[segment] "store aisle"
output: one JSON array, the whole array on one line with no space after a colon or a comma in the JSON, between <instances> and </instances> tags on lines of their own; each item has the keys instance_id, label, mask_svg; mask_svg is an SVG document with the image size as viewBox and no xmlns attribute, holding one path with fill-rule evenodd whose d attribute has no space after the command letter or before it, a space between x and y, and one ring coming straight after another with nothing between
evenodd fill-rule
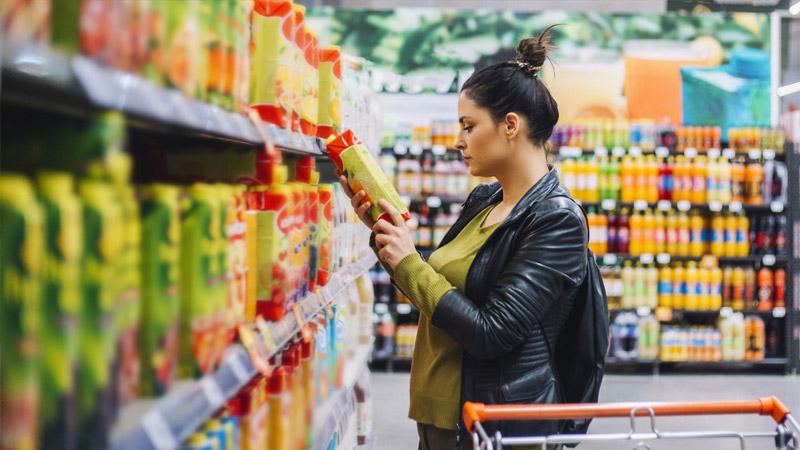
<instances>
[{"instance_id":1,"label":"store aisle","mask_svg":"<svg viewBox=\"0 0 800 450\"><path fill-rule=\"evenodd\" d=\"M661 401L693 400L701 393L704 400L745 399L777 394L794 412L800 412L800 378L776 376L680 376L607 376L601 394L601 402L650 400ZM403 450L417 448L415 425L407 418L408 398L408 374L373 373L371 378L373 398L374 432L376 439L375 450ZM669 418L659 419L657 425L660 431L674 431L723 429L739 431L763 431L772 430L771 420L764 418L727 416L714 422L707 418ZM675 441L671 443L650 443L653 450L698 448L715 449L738 449L737 442L716 440L705 443L697 441ZM627 420L605 420L593 422L591 432L628 432ZM578 448L605 449L634 448L615 443L602 445L582 445ZM748 441L747 449L772 449L770 441ZM640 420L638 424L643 431L649 426L646 420Z\"/></svg>"}]
</instances>

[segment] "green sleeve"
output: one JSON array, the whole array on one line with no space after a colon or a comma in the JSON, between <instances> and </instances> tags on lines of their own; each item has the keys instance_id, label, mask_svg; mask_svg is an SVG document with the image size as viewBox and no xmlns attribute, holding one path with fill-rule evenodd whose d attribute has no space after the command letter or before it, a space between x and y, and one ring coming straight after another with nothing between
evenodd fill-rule
<instances>
[{"instance_id":1,"label":"green sleeve","mask_svg":"<svg viewBox=\"0 0 800 450\"><path fill-rule=\"evenodd\" d=\"M394 270L393 276L395 284L404 292L421 312L430 318L438 302L446 292L455 288L445 277L437 272L416 253L405 257Z\"/></svg>"}]
</instances>

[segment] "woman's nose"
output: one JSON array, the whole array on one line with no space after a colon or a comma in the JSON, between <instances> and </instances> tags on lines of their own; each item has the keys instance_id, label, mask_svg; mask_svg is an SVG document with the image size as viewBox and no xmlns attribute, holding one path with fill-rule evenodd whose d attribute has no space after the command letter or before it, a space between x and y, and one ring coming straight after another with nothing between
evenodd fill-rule
<instances>
[{"instance_id":1,"label":"woman's nose","mask_svg":"<svg viewBox=\"0 0 800 450\"><path fill-rule=\"evenodd\" d=\"M455 143L455 148L462 151L466 149L466 143L463 137L463 133L459 133L457 139Z\"/></svg>"}]
</instances>

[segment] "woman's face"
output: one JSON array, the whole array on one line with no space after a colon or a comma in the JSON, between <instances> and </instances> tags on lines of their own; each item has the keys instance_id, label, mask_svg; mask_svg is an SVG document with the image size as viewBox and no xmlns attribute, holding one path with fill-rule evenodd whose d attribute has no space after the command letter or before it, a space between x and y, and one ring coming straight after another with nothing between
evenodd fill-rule
<instances>
[{"instance_id":1,"label":"woman's face","mask_svg":"<svg viewBox=\"0 0 800 450\"><path fill-rule=\"evenodd\" d=\"M458 112L460 127L456 146L462 153L471 175L487 177L496 176L498 169L504 165L504 161L508 160L511 150L505 131L506 127L505 123L495 123L487 109L479 106L467 95L463 92L459 95L458 106Z\"/></svg>"}]
</instances>

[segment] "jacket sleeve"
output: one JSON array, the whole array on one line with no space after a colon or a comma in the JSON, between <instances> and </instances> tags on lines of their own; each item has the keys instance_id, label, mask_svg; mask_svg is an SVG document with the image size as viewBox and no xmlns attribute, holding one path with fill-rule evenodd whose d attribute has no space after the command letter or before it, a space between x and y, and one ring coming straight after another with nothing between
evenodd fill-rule
<instances>
[{"instance_id":1,"label":"jacket sleeve","mask_svg":"<svg viewBox=\"0 0 800 450\"><path fill-rule=\"evenodd\" d=\"M437 304L432 317L432 323L449 334L473 356L482 359L493 359L508 352L523 342L529 333L560 298L564 290L579 285L586 274L587 260L587 233L583 217L570 208L556 208L541 212L526 231L516 251L511 257L485 302L480 306L457 290L449 290Z\"/></svg>"}]
</instances>

